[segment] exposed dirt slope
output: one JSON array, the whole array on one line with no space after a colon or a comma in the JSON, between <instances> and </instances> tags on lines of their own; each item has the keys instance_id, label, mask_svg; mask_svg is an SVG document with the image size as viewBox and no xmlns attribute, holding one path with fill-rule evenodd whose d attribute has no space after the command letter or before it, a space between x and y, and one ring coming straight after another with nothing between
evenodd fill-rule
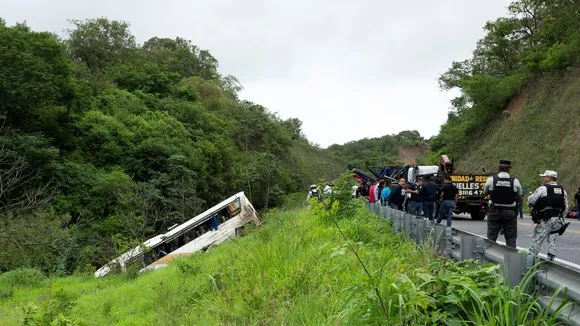
<instances>
[{"instance_id":1,"label":"exposed dirt slope","mask_svg":"<svg viewBox=\"0 0 580 326\"><path fill-rule=\"evenodd\" d=\"M418 161L422 159L428 147L426 146L414 146L410 147L402 147L398 149L398 160L406 164L417 164Z\"/></svg>"},{"instance_id":2,"label":"exposed dirt slope","mask_svg":"<svg viewBox=\"0 0 580 326\"><path fill-rule=\"evenodd\" d=\"M511 160L513 165L512 174L517 176L522 182L527 193L539 185L540 179L538 174L547 169L558 171L560 177L559 180L566 188L571 198L580 185L580 68L557 78L545 78L526 88L509 102L501 118L488 126L482 138L474 142L465 158L457 162L457 166L480 171L482 167L495 173L498 160L503 159Z\"/></svg>"}]
</instances>

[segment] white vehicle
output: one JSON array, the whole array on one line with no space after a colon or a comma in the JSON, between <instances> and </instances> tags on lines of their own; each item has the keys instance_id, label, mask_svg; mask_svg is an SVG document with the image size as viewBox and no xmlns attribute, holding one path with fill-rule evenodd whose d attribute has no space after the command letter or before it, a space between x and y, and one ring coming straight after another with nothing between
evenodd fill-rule
<instances>
[{"instance_id":1,"label":"white vehicle","mask_svg":"<svg viewBox=\"0 0 580 326\"><path fill-rule=\"evenodd\" d=\"M439 170L439 166L431 165L433 166L415 166L409 167L407 175L407 182L410 183L415 183L417 177L435 176L438 174Z\"/></svg>"},{"instance_id":2,"label":"white vehicle","mask_svg":"<svg viewBox=\"0 0 580 326\"><path fill-rule=\"evenodd\" d=\"M239 229L251 221L260 226L259 216L242 191L225 200L200 214L180 225L175 225L169 228L167 232L146 240L143 244L132 249L109 262L95 272L95 277L100 277L109 273L116 266L124 273L129 265L139 264L143 267L140 271L155 269L167 266L170 261L181 256L186 256L219 244L228 239L234 237L239 233Z\"/></svg>"}]
</instances>

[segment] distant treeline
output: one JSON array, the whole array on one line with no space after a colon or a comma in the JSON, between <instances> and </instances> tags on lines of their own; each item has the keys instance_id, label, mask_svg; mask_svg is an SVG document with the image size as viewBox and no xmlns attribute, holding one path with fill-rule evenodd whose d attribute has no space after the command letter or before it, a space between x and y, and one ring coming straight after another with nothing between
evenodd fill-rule
<instances>
[{"instance_id":1,"label":"distant treeline","mask_svg":"<svg viewBox=\"0 0 580 326\"><path fill-rule=\"evenodd\" d=\"M376 138L366 138L359 140L351 141L341 145L333 144L327 148L333 153L343 158L356 167L364 167L365 162L368 161L374 165L404 164L403 160L399 155L399 149L407 147L427 147L427 140L422 137L417 130L411 131L402 131L397 134L387 135Z\"/></svg>"}]
</instances>

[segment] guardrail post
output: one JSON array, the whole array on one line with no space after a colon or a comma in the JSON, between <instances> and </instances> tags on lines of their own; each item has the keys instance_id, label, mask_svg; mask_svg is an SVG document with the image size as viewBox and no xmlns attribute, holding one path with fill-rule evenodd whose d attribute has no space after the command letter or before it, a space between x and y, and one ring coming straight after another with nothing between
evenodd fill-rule
<instances>
[{"instance_id":1,"label":"guardrail post","mask_svg":"<svg viewBox=\"0 0 580 326\"><path fill-rule=\"evenodd\" d=\"M445 252L450 258L452 255L452 228L450 227L446 227L445 230Z\"/></svg>"},{"instance_id":2,"label":"guardrail post","mask_svg":"<svg viewBox=\"0 0 580 326\"><path fill-rule=\"evenodd\" d=\"M394 220L394 212L392 208L387 206L387 220L392 221Z\"/></svg>"},{"instance_id":3,"label":"guardrail post","mask_svg":"<svg viewBox=\"0 0 580 326\"><path fill-rule=\"evenodd\" d=\"M459 261L463 260L462 257L461 253L462 241L462 236L460 235L456 235L456 231L452 229L451 242L451 257Z\"/></svg>"},{"instance_id":4,"label":"guardrail post","mask_svg":"<svg viewBox=\"0 0 580 326\"><path fill-rule=\"evenodd\" d=\"M410 238L414 240L416 244L417 242L418 244L417 235L417 228L418 216L412 215L411 219Z\"/></svg>"},{"instance_id":5,"label":"guardrail post","mask_svg":"<svg viewBox=\"0 0 580 326\"><path fill-rule=\"evenodd\" d=\"M425 232L426 228L426 223L427 225L428 220L424 218L419 218L417 219L416 220L416 243L418 244L422 244L428 236L428 232Z\"/></svg>"},{"instance_id":6,"label":"guardrail post","mask_svg":"<svg viewBox=\"0 0 580 326\"><path fill-rule=\"evenodd\" d=\"M445 247L445 226L444 226L440 224L434 224L434 231L431 236L432 244L435 250L439 253L441 253Z\"/></svg>"},{"instance_id":7,"label":"guardrail post","mask_svg":"<svg viewBox=\"0 0 580 326\"><path fill-rule=\"evenodd\" d=\"M548 295L548 290L547 283L548 285L547 276L547 272L544 268L543 270L541 264L538 269L539 269L535 276L534 282L535 284L534 292L536 296L544 296Z\"/></svg>"},{"instance_id":8,"label":"guardrail post","mask_svg":"<svg viewBox=\"0 0 580 326\"><path fill-rule=\"evenodd\" d=\"M398 232L403 232L404 234L404 219L405 213L402 211L397 211L399 215L398 226Z\"/></svg>"},{"instance_id":9,"label":"guardrail post","mask_svg":"<svg viewBox=\"0 0 580 326\"><path fill-rule=\"evenodd\" d=\"M394 211L394 216L393 231L396 233L400 232L400 222L402 218L401 212L397 210Z\"/></svg>"},{"instance_id":10,"label":"guardrail post","mask_svg":"<svg viewBox=\"0 0 580 326\"><path fill-rule=\"evenodd\" d=\"M504 282L512 288L519 284L527 271L526 261L528 256L524 253L514 252L506 252L504 255Z\"/></svg>"},{"instance_id":11,"label":"guardrail post","mask_svg":"<svg viewBox=\"0 0 580 326\"><path fill-rule=\"evenodd\" d=\"M371 203L370 206L371 204L371 210L372 210L374 214L378 216L380 213L380 206L375 203Z\"/></svg>"},{"instance_id":12,"label":"guardrail post","mask_svg":"<svg viewBox=\"0 0 580 326\"><path fill-rule=\"evenodd\" d=\"M425 225L423 230L424 234L424 240L428 240L431 233L432 226L434 222L427 219L424 219L425 223Z\"/></svg>"},{"instance_id":13,"label":"guardrail post","mask_svg":"<svg viewBox=\"0 0 580 326\"><path fill-rule=\"evenodd\" d=\"M485 241L484 238L479 237L475 237L474 246L475 244L474 253L474 259L478 260L481 264L483 264L484 258L484 245Z\"/></svg>"},{"instance_id":14,"label":"guardrail post","mask_svg":"<svg viewBox=\"0 0 580 326\"><path fill-rule=\"evenodd\" d=\"M381 205L379 209L379 217L383 219L386 219L387 217L387 207Z\"/></svg>"},{"instance_id":15,"label":"guardrail post","mask_svg":"<svg viewBox=\"0 0 580 326\"><path fill-rule=\"evenodd\" d=\"M462 234L452 236L452 257L459 261L470 259L477 259L477 251L476 238L478 237ZM452 233L457 233L454 229Z\"/></svg>"},{"instance_id":16,"label":"guardrail post","mask_svg":"<svg viewBox=\"0 0 580 326\"><path fill-rule=\"evenodd\" d=\"M404 224L403 229L406 236L410 237L411 229L411 223L413 216L413 215L406 213L404 213Z\"/></svg>"},{"instance_id":17,"label":"guardrail post","mask_svg":"<svg viewBox=\"0 0 580 326\"><path fill-rule=\"evenodd\" d=\"M474 236L462 235L461 238L460 250L461 252L461 260L473 259L476 258L476 243L475 245L476 237Z\"/></svg>"}]
</instances>

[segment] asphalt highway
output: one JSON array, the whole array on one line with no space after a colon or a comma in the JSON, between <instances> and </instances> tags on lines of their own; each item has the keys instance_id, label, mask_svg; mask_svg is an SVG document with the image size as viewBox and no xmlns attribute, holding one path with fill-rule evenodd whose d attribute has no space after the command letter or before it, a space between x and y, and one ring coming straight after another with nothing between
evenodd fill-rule
<instances>
[{"instance_id":1,"label":"asphalt highway","mask_svg":"<svg viewBox=\"0 0 580 326\"><path fill-rule=\"evenodd\" d=\"M580 220L576 219L566 219L566 222L571 222L566 231L563 235L559 237L559 249L555 260L571 265L580 271ZM458 229L485 237L487 232L487 223L486 219L481 221L472 220L468 215L454 215L452 223L452 227ZM532 239L534 226L530 216L525 214L522 220L518 216L518 236L516 245L520 249L528 249ZM547 240L545 240L541 248L539 256L545 258L547 253ZM497 242L505 245L505 238L500 234Z\"/></svg>"}]
</instances>

